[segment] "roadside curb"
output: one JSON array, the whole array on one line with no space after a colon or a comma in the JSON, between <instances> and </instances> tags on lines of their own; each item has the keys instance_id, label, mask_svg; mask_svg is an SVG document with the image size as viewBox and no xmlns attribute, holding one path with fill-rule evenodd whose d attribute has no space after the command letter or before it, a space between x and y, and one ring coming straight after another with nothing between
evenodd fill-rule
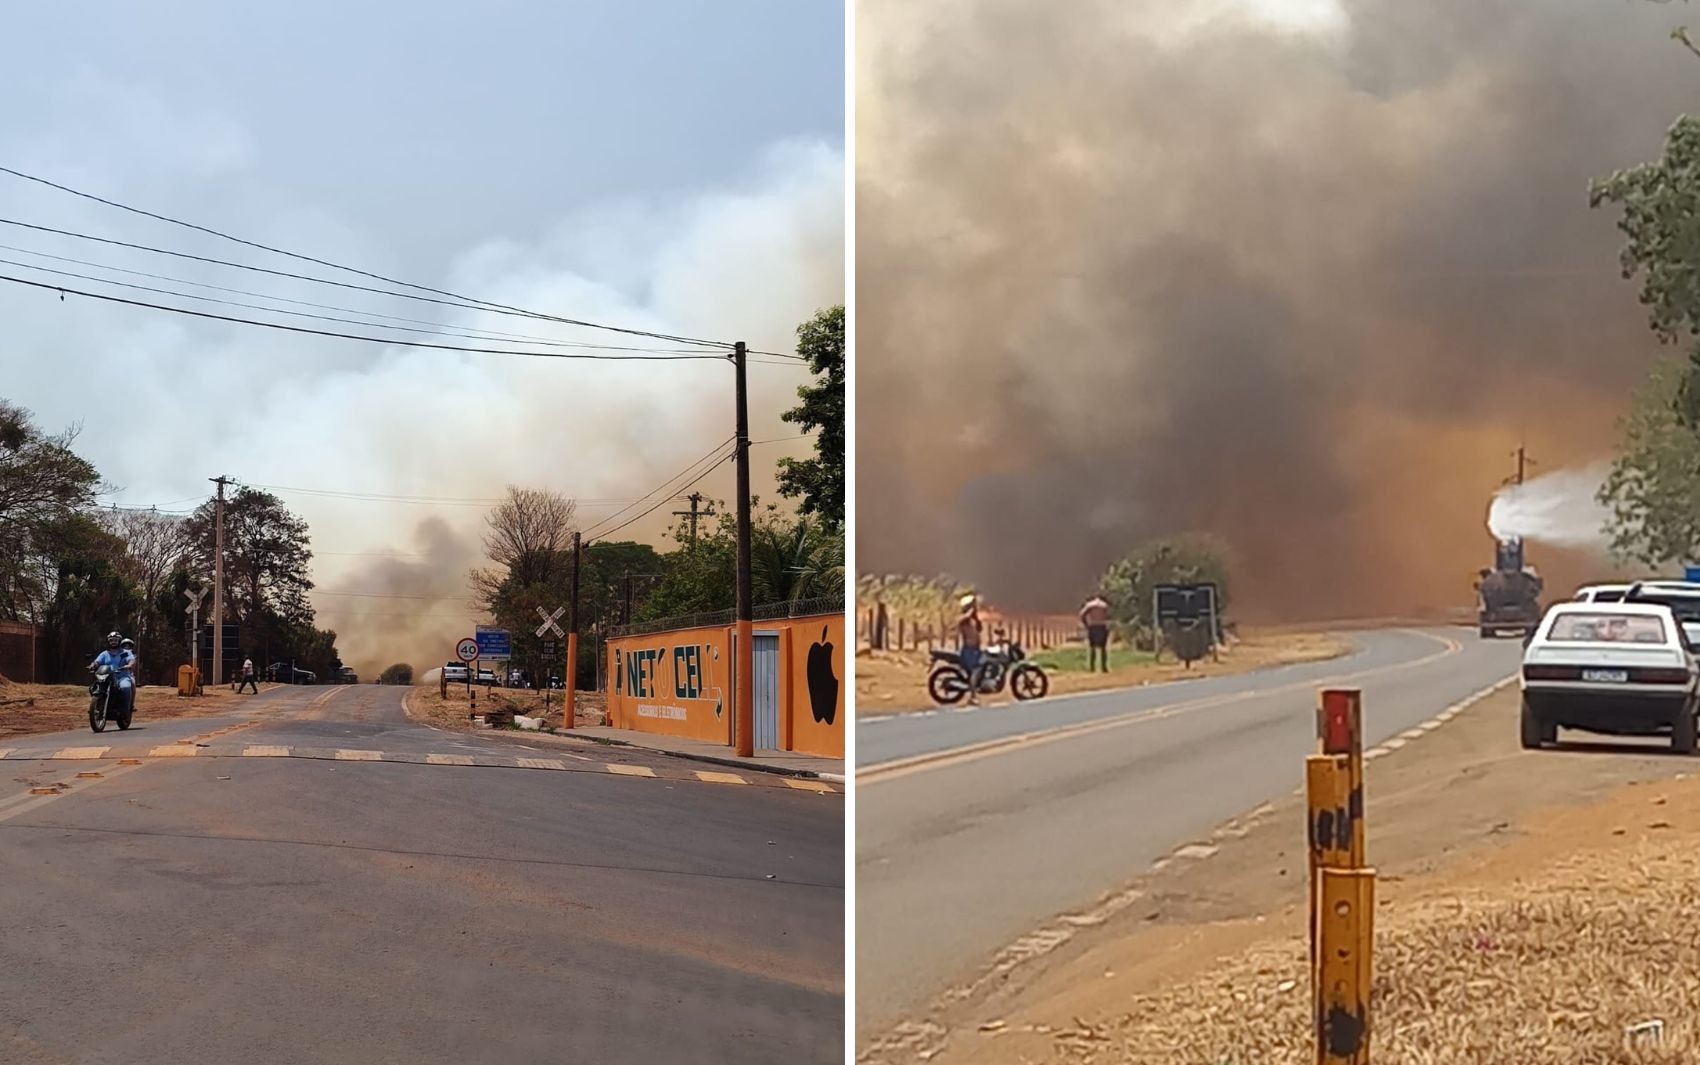
<instances>
[{"instance_id":1,"label":"roadside curb","mask_svg":"<svg viewBox=\"0 0 1700 1065\"><path fill-rule=\"evenodd\" d=\"M628 748L681 759L785 777L819 780L842 784L847 782L844 774L774 766L727 756L719 756L678 751L611 737L577 735L573 732L556 729L527 729L518 731L498 730L469 730L467 734L493 737L506 740L516 740L531 736L546 735L570 741ZM411 688L403 699L403 711L410 721L433 728L414 716L412 702L413 692Z\"/></svg>"},{"instance_id":2,"label":"roadside curb","mask_svg":"<svg viewBox=\"0 0 1700 1065\"><path fill-rule=\"evenodd\" d=\"M592 743L606 746L625 747L676 758L782 776L806 779L819 779L840 783L844 783L844 775L810 770L773 766L728 756L719 756L679 751L637 743L627 740L610 737L576 735L572 732L557 730L525 730L514 735L518 736L539 733L582 743Z\"/></svg>"}]
</instances>

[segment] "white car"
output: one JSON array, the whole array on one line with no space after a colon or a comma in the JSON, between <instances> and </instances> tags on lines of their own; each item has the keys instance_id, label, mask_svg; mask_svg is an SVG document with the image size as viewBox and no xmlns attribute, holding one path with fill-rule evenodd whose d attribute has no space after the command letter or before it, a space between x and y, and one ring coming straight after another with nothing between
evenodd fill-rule
<instances>
[{"instance_id":1,"label":"white car","mask_svg":"<svg viewBox=\"0 0 1700 1065\"><path fill-rule=\"evenodd\" d=\"M1612 735L1669 735L1673 751L1694 753L1700 724L1696 714L1700 676L1693 645L1670 607L1661 603L1569 601L1551 607L1525 649L1521 675L1521 743L1530 750L1555 742L1559 727Z\"/></svg>"},{"instance_id":2,"label":"white car","mask_svg":"<svg viewBox=\"0 0 1700 1065\"><path fill-rule=\"evenodd\" d=\"M449 662L443 668L442 677L445 682L467 682L469 675L469 666L459 662Z\"/></svg>"},{"instance_id":3,"label":"white car","mask_svg":"<svg viewBox=\"0 0 1700 1065\"><path fill-rule=\"evenodd\" d=\"M1611 584L1588 586L1578 590L1574 600L1586 602L1639 602L1661 604L1670 607L1683 627L1690 644L1700 648L1700 584L1685 581L1667 580L1646 580L1632 584Z\"/></svg>"}]
</instances>

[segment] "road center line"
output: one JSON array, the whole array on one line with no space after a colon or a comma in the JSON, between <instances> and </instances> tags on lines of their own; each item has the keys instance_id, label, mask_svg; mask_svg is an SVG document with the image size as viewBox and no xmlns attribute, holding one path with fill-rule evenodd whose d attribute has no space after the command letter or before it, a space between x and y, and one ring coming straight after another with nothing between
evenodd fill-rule
<instances>
[{"instance_id":1,"label":"road center line","mask_svg":"<svg viewBox=\"0 0 1700 1065\"><path fill-rule=\"evenodd\" d=\"M1197 711L1241 703L1249 700L1319 688L1420 667L1462 651L1461 642L1418 630L1398 630L1443 644L1440 651L1411 661L1246 692L1227 693L1124 714L1008 736L948 750L924 754L857 769L855 778L859 786L881 783L912 774L972 761L1019 749Z\"/></svg>"}]
</instances>

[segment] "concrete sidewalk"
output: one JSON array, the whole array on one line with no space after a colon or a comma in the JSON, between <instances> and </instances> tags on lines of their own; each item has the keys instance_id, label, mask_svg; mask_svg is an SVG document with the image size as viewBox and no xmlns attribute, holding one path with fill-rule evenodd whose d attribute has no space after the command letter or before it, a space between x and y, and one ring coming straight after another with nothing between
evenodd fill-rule
<instances>
[{"instance_id":1,"label":"concrete sidewalk","mask_svg":"<svg viewBox=\"0 0 1700 1065\"><path fill-rule=\"evenodd\" d=\"M633 747L700 761L786 775L811 777L838 782L844 782L845 761L786 751L759 751L751 758L739 758L729 746L700 740L605 726L580 726L570 731L545 734L582 741ZM526 731L516 735L539 735Z\"/></svg>"}]
</instances>

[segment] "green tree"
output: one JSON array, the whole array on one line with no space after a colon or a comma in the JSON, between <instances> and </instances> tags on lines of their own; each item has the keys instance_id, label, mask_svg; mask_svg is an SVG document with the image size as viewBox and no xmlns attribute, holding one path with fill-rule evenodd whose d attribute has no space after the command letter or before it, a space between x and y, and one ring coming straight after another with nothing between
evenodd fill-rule
<instances>
[{"instance_id":1,"label":"green tree","mask_svg":"<svg viewBox=\"0 0 1700 1065\"><path fill-rule=\"evenodd\" d=\"M841 305L821 311L798 328L798 352L807 359L815 380L797 390L802 403L782 415L783 419L815 433L815 458L803 460L788 458L780 459L779 492L786 497L800 498L799 510L802 515L816 515L832 529L843 528L845 510L845 308Z\"/></svg>"},{"instance_id":2,"label":"green tree","mask_svg":"<svg viewBox=\"0 0 1700 1065\"><path fill-rule=\"evenodd\" d=\"M1226 550L1217 539L1204 534L1189 534L1149 541L1138 546L1108 568L1100 580L1100 588L1111 609L1112 620L1140 646L1149 646L1152 638L1154 589L1158 584L1214 582L1218 588L1219 609L1225 610L1229 596L1229 577Z\"/></svg>"},{"instance_id":3,"label":"green tree","mask_svg":"<svg viewBox=\"0 0 1700 1065\"><path fill-rule=\"evenodd\" d=\"M48 634L47 674L50 681L70 681L82 678L82 669L93 656L106 647L105 636L109 631L131 631L143 601L135 584L127 578L125 544L87 514L75 514L43 530L40 544L45 556L53 560L53 592L42 619ZM152 661L150 648L140 647L144 669L152 676L160 664Z\"/></svg>"},{"instance_id":4,"label":"green tree","mask_svg":"<svg viewBox=\"0 0 1700 1065\"><path fill-rule=\"evenodd\" d=\"M826 597L844 597L843 533L827 529L822 522L787 514L771 504L754 509L751 532L752 592L755 607ZM723 507L714 527L701 531L692 547L684 521L670 534L682 546L665 557L666 576L651 593L635 620L649 620L733 609L736 604L736 519Z\"/></svg>"},{"instance_id":5,"label":"green tree","mask_svg":"<svg viewBox=\"0 0 1700 1065\"><path fill-rule=\"evenodd\" d=\"M412 685L414 672L411 664L397 663L386 667L379 676L380 683L388 685Z\"/></svg>"},{"instance_id":6,"label":"green tree","mask_svg":"<svg viewBox=\"0 0 1700 1065\"><path fill-rule=\"evenodd\" d=\"M341 664L335 649L335 633L318 629L308 595L314 586L310 576L311 546L308 525L272 493L241 486L226 500L224 558L225 593L230 615L241 628L242 650L255 656L258 664L289 662L318 674L322 681L332 679ZM183 531L191 546L184 569L197 586L211 587L215 540L215 503L209 500L185 520ZM203 622L211 617L210 598L203 610Z\"/></svg>"},{"instance_id":7,"label":"green tree","mask_svg":"<svg viewBox=\"0 0 1700 1065\"><path fill-rule=\"evenodd\" d=\"M0 398L0 617L15 620L40 621L54 596L58 562L51 548L69 520L92 506L100 479L94 467L71 449L78 432L73 428L52 436L39 429L26 409Z\"/></svg>"},{"instance_id":8,"label":"green tree","mask_svg":"<svg viewBox=\"0 0 1700 1065\"><path fill-rule=\"evenodd\" d=\"M1700 436L1683 420L1676 401L1688 379L1690 366L1675 358L1661 361L1635 396L1630 412L1620 420L1618 454L1596 498L1608 511L1612 551L1619 559L1656 567L1670 562L1700 559Z\"/></svg>"}]
</instances>

